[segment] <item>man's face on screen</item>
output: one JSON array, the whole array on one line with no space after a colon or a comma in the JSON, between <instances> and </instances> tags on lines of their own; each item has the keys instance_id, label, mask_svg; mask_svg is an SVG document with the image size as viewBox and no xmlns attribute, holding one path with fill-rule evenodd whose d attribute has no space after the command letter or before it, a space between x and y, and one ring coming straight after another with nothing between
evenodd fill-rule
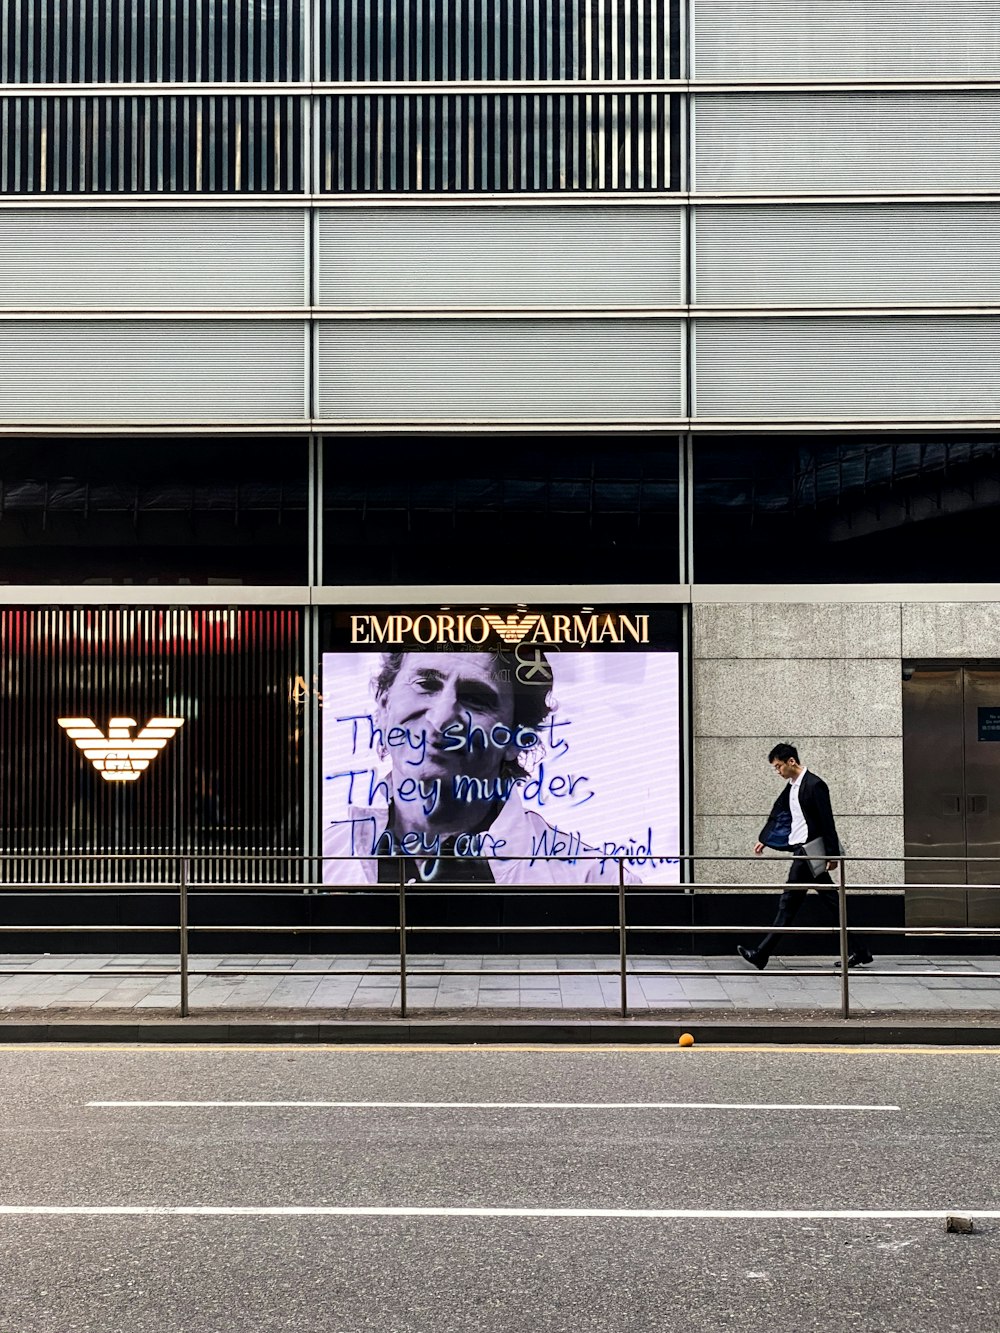
<instances>
[{"instance_id":1,"label":"man's face on screen","mask_svg":"<svg viewBox=\"0 0 1000 1333\"><path fill-rule=\"evenodd\" d=\"M511 745L514 710L513 685L496 677L496 659L489 654L439 653L406 653L399 672L381 701L379 719L392 761L395 779L412 778L450 783L453 777L496 778L506 754L515 752Z\"/></svg>"}]
</instances>

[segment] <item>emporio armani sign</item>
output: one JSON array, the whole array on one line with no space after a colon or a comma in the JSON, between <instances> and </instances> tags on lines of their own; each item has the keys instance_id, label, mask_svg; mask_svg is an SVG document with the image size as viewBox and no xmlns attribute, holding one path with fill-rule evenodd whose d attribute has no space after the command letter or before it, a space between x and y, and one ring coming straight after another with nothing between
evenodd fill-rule
<instances>
[{"instance_id":1,"label":"emporio armani sign","mask_svg":"<svg viewBox=\"0 0 1000 1333\"><path fill-rule=\"evenodd\" d=\"M106 781L135 782L184 724L184 718L152 717L133 739L131 729L138 725L133 718L114 717L109 722L106 736L90 718L58 718L58 723Z\"/></svg>"},{"instance_id":2,"label":"emporio armani sign","mask_svg":"<svg viewBox=\"0 0 1000 1333\"><path fill-rule=\"evenodd\" d=\"M612 612L581 614L524 612L503 615L491 612L463 613L393 613L381 616L373 613L351 614L351 643L357 645L400 644L481 645L498 639L506 644L532 643L541 645L644 644L649 642L649 615Z\"/></svg>"}]
</instances>

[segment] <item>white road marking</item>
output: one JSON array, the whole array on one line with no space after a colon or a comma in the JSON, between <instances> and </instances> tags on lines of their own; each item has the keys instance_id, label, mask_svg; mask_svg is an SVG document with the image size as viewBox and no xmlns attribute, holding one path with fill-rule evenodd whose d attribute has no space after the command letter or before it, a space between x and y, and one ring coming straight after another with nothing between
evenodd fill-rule
<instances>
[{"instance_id":1,"label":"white road marking","mask_svg":"<svg viewBox=\"0 0 1000 1333\"><path fill-rule=\"evenodd\" d=\"M67 1205L0 1205L0 1216L132 1216L305 1217L440 1217L689 1220L941 1220L953 1213L976 1219L999 1219L1000 1210L976 1210L957 1206L935 1209L748 1209L492 1207L346 1206L241 1206Z\"/></svg>"},{"instance_id":2,"label":"white road marking","mask_svg":"<svg viewBox=\"0 0 1000 1333\"><path fill-rule=\"evenodd\" d=\"M874 1044L854 1045L832 1043L817 1045L782 1043L715 1043L704 1041L692 1048L679 1048L675 1042L568 1044L514 1042L467 1045L459 1043L422 1042L409 1044L380 1043L374 1044L339 1042L224 1043L98 1042L93 1043L52 1041L41 1043L0 1043L0 1054L46 1053L72 1054L175 1054L216 1056L254 1054L341 1055L372 1054L387 1055L466 1054L499 1055L538 1053L548 1057L589 1055L672 1056L689 1061L706 1054L779 1054L939 1056L970 1055L1000 1056L1000 1046L918 1045L891 1046Z\"/></svg>"},{"instance_id":3,"label":"white road marking","mask_svg":"<svg viewBox=\"0 0 1000 1333\"><path fill-rule=\"evenodd\" d=\"M701 1110L816 1111L883 1111L896 1112L902 1109L896 1105L757 1103L665 1102L596 1102L580 1103L558 1102L448 1102L406 1101L216 1100L95 1101L85 1103L88 1108L138 1109L143 1108L250 1108L395 1109L612 1110Z\"/></svg>"}]
</instances>

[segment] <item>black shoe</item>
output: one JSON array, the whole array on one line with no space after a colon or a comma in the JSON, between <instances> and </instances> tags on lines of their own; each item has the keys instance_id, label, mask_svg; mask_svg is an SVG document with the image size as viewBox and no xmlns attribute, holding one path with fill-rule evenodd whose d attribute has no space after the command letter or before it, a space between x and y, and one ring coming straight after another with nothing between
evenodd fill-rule
<instances>
[{"instance_id":1,"label":"black shoe","mask_svg":"<svg viewBox=\"0 0 1000 1333\"><path fill-rule=\"evenodd\" d=\"M871 964L874 960L873 955L866 949L864 950L852 951L848 956L848 967L853 968L859 966L865 966ZM840 959L837 959L835 963L836 968L841 966Z\"/></svg>"},{"instance_id":2,"label":"black shoe","mask_svg":"<svg viewBox=\"0 0 1000 1333\"><path fill-rule=\"evenodd\" d=\"M745 946L740 945L737 950L738 954L757 969L762 970L766 967L769 960L768 956L761 954L758 950L746 948Z\"/></svg>"}]
</instances>

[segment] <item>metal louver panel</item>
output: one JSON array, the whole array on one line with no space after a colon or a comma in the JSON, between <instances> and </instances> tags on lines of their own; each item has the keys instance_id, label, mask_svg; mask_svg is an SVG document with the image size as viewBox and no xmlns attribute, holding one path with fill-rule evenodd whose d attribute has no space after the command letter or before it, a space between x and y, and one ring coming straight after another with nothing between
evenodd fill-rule
<instances>
[{"instance_id":1,"label":"metal louver panel","mask_svg":"<svg viewBox=\"0 0 1000 1333\"><path fill-rule=\"evenodd\" d=\"M31 0L0 0L0 33L5 34L0 53L0 81L11 83L64 82L219 81L285 81L303 77L302 40L304 6L313 0L167 0L139 5L133 0Z\"/></svg>"},{"instance_id":2,"label":"metal louver panel","mask_svg":"<svg viewBox=\"0 0 1000 1333\"><path fill-rule=\"evenodd\" d=\"M333 80L554 79L663 79L677 73L676 20L671 18L677 0L489 0L423 1L409 0L324 0L319 7L321 78Z\"/></svg>"},{"instance_id":3,"label":"metal louver panel","mask_svg":"<svg viewBox=\"0 0 1000 1333\"><path fill-rule=\"evenodd\" d=\"M960 205L898 205L698 208L694 221L695 299L701 305L751 304L758 305L860 304L938 302L1000 302L1000 228L996 206L968 203Z\"/></svg>"},{"instance_id":4,"label":"metal louver panel","mask_svg":"<svg viewBox=\"0 0 1000 1333\"><path fill-rule=\"evenodd\" d=\"M693 128L697 190L711 192L793 192L918 190L965 191L1000 188L1000 97L993 93L779 94L719 94L697 97Z\"/></svg>"},{"instance_id":5,"label":"metal louver panel","mask_svg":"<svg viewBox=\"0 0 1000 1333\"><path fill-rule=\"evenodd\" d=\"M297 878L302 867L279 858L302 854L303 772L292 685L303 672L302 624L300 611L155 608L0 610L0 803L3 851L16 859L5 863L6 882L96 883L177 882L180 870L157 856L192 855L193 878L211 882L270 882ZM112 717L136 724L118 727L124 746L92 762L58 719L88 720L106 738ZM131 757L131 744L155 717L177 724L157 729L166 741L145 763ZM123 853L126 858L73 863L73 853ZM62 853L44 869L17 854ZM226 855L263 854L262 859L233 863Z\"/></svg>"},{"instance_id":6,"label":"metal louver panel","mask_svg":"<svg viewBox=\"0 0 1000 1333\"><path fill-rule=\"evenodd\" d=\"M699 320L694 348L697 415L703 418L955 419L1000 416L1000 320L994 318L912 317L892 319L838 318Z\"/></svg>"},{"instance_id":7,"label":"metal louver panel","mask_svg":"<svg viewBox=\"0 0 1000 1333\"><path fill-rule=\"evenodd\" d=\"M542 207L325 210L320 213L320 304L366 308L566 307L592 305L617 307L678 305L682 298L681 210L626 206L557 208Z\"/></svg>"},{"instance_id":8,"label":"metal louver panel","mask_svg":"<svg viewBox=\"0 0 1000 1333\"><path fill-rule=\"evenodd\" d=\"M303 190L303 102L299 96L180 96L0 97L0 193L92 193L295 192Z\"/></svg>"},{"instance_id":9,"label":"metal louver panel","mask_svg":"<svg viewBox=\"0 0 1000 1333\"><path fill-rule=\"evenodd\" d=\"M302 421L304 413L305 342L301 323L159 321L33 322L0 321L0 423L226 422L230 423Z\"/></svg>"},{"instance_id":10,"label":"metal louver panel","mask_svg":"<svg viewBox=\"0 0 1000 1333\"><path fill-rule=\"evenodd\" d=\"M693 0L693 72L696 77L761 78L809 78L1000 75L1000 9L994 0L951 0L946 4L930 4L925 0L828 0L810 4L799 0Z\"/></svg>"},{"instance_id":11,"label":"metal louver panel","mask_svg":"<svg viewBox=\"0 0 1000 1333\"><path fill-rule=\"evenodd\" d=\"M459 320L338 322L321 325L319 343L320 415L335 421L376 422L565 420L652 420L677 416L681 410L682 327L677 320Z\"/></svg>"},{"instance_id":12,"label":"metal louver panel","mask_svg":"<svg viewBox=\"0 0 1000 1333\"><path fill-rule=\"evenodd\" d=\"M320 189L325 192L390 192L624 190L664 190L678 187L679 169L670 141L671 98L661 93L611 94L521 93L399 96L369 95L320 99Z\"/></svg>"},{"instance_id":13,"label":"metal louver panel","mask_svg":"<svg viewBox=\"0 0 1000 1333\"><path fill-rule=\"evenodd\" d=\"M143 307L301 305L305 299L305 218L302 209L97 209L79 210L24 209L0 212L0 305L25 308L52 306Z\"/></svg>"}]
</instances>

